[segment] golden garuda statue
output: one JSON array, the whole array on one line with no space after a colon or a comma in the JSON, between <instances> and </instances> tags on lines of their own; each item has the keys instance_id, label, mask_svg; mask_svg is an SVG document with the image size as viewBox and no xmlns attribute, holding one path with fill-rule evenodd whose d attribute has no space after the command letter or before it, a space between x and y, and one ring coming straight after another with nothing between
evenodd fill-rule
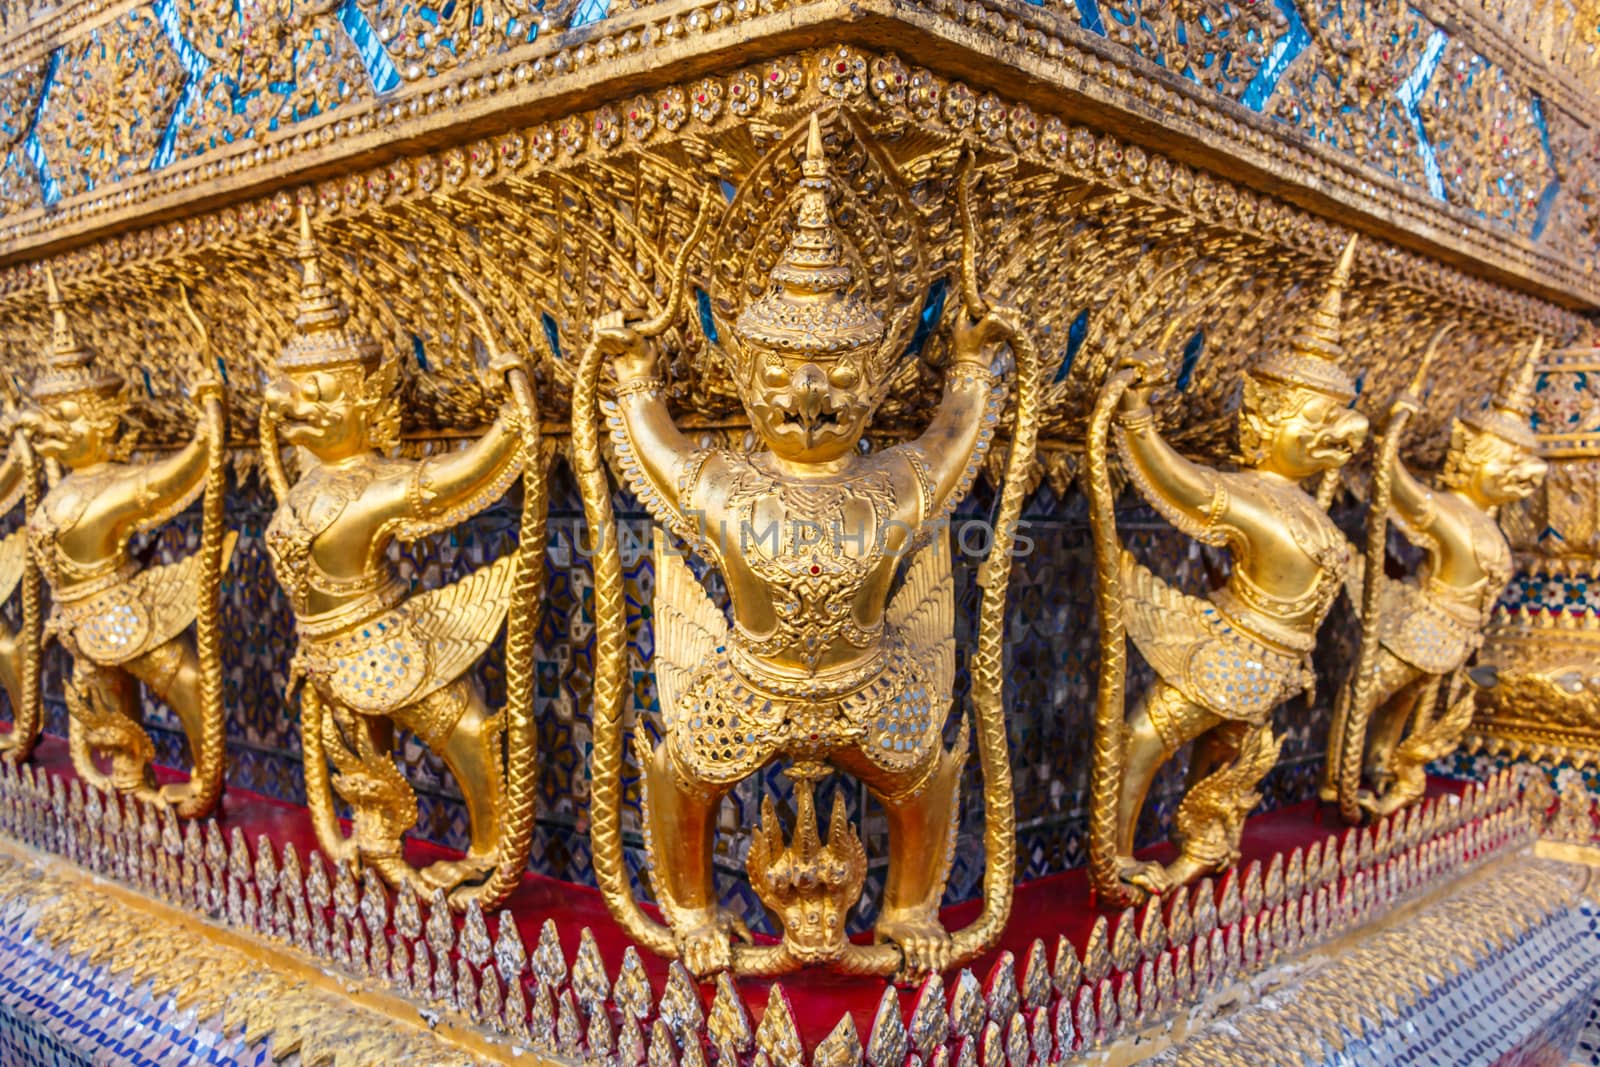
<instances>
[{"instance_id":1,"label":"golden garuda statue","mask_svg":"<svg viewBox=\"0 0 1600 1067\"><path fill-rule=\"evenodd\" d=\"M1342 364L1340 307L1356 249L1350 240L1323 297L1285 351L1261 356L1245 375L1240 421L1241 469L1225 473L1193 462L1168 445L1157 432L1148 399L1159 378L1152 353L1128 357L1102 388L1090 427L1091 518L1098 561L1101 658L1091 803L1090 868L1094 888L1111 903L1135 902L1235 862L1244 819L1260 798L1253 788L1274 764L1281 741L1270 728L1274 708L1314 684L1310 660L1318 629L1340 590L1353 552L1315 497L1301 487L1309 479L1337 471L1364 442L1368 421L1350 405L1357 391ZM1227 583L1202 599L1172 589L1123 550L1116 535L1106 438L1113 422L1125 469L1140 494L1182 532L1206 544L1229 548L1233 564ZM1189 741L1195 741L1187 791L1175 816L1179 857L1169 865L1135 860L1133 854L1135 827L1157 769ZM1123 718L1127 636L1153 668L1158 678Z\"/></svg>"},{"instance_id":2,"label":"golden garuda statue","mask_svg":"<svg viewBox=\"0 0 1600 1067\"><path fill-rule=\"evenodd\" d=\"M42 632L41 577L38 564L29 551L25 522L0 542L0 604L8 600L20 588L22 623L19 633L0 622L0 682L11 702L12 718L9 731L0 732L0 756L15 763L27 759L37 741L42 725L40 675ZM5 406L0 422L11 442L0 465L0 516L7 516L21 502L25 519L39 505L40 479L37 458L18 422L21 406L16 386L8 374L0 371L0 400Z\"/></svg>"},{"instance_id":3,"label":"golden garuda statue","mask_svg":"<svg viewBox=\"0 0 1600 1067\"><path fill-rule=\"evenodd\" d=\"M791 159L804 140L802 178L772 227L795 220L764 292L712 331L762 449L700 448L674 425L651 338L667 328L681 303L684 261L706 225L704 208L678 262L668 305L652 320L629 325L616 313L599 320L578 376L573 409L574 452L596 553L596 680L591 827L597 878L613 913L636 941L702 975L721 970L763 975L821 963L852 972L919 977L971 958L995 941L1010 911L1014 818L1000 676L1005 597L1015 526L1034 445L1039 361L1009 312L987 308L977 290L969 230L963 269L965 309L957 317L943 398L920 438L864 453L861 441L906 345L897 327L918 309L897 309L894 329L863 298L831 205L854 195L832 181L821 129L865 138L844 111L789 131L766 159ZM1016 358L1017 415L993 549L984 567L979 647L972 660L973 702L985 785L987 862L984 912L971 926L951 934L938 917L955 838L967 729L951 750L942 741L955 674L953 579L946 517L968 490L1001 420L1004 392L993 359L1003 338ZM655 746L638 735L649 868L666 927L646 917L631 895L620 844L623 601L609 490L599 449L594 390L604 358L615 372L615 394L604 408L619 469L656 519L655 674L666 736ZM711 875L715 812L730 788L781 757L796 788L797 822L787 846L770 801L746 864L752 885L784 930L778 945L733 944L743 927L719 902ZM845 922L863 887L866 854L837 801L825 840L817 824L812 788L832 767L855 776L879 799L889 819L889 869L872 946L848 943ZM721 573L731 600L732 623L707 595L668 533ZM746 204L736 197L723 225L738 227Z\"/></svg>"},{"instance_id":4,"label":"golden garuda statue","mask_svg":"<svg viewBox=\"0 0 1600 1067\"><path fill-rule=\"evenodd\" d=\"M291 669L290 689L301 694L303 755L309 806L320 845L331 856L370 865L394 886L406 884L425 896L438 887L461 909L474 899L491 908L516 887L525 866L533 827L535 734L531 684L533 630L542 582L545 500L537 455L539 429L524 363L492 347L491 374L508 393L498 420L464 449L418 461L390 457L399 435L399 355L348 328L349 310L327 285L307 214L302 206L298 252L303 272L294 332L275 362L264 396L260 445L278 506L264 536L274 569L295 613L300 644ZM521 471L526 473L521 548L451 585L414 594L386 555L391 544L446 531L501 498ZM416 869L402 857L403 835L417 822L416 796L389 754L395 728L409 730L445 761L463 794L471 841L467 856ZM507 704L502 714L490 708L469 671L507 620ZM280 443L298 447L299 476L291 484L280 455ZM336 818L334 791L352 810L353 833L346 838Z\"/></svg>"},{"instance_id":5,"label":"golden garuda statue","mask_svg":"<svg viewBox=\"0 0 1600 1067\"><path fill-rule=\"evenodd\" d=\"M1476 692L1461 670L1482 642L1483 629L1513 570L1511 549L1495 518L1500 507L1531 496L1546 473L1532 429L1533 377L1543 339L1536 340L1529 358L1508 368L1497 396L1455 419L1438 491L1415 478L1398 456L1406 421L1420 409L1427 368L1447 329L1435 335L1411 385L1395 401L1377 451L1365 566L1352 568L1349 586L1362 612L1362 642L1358 659L1336 705L1322 790L1323 800L1338 801L1343 818L1356 823L1367 813L1386 815L1422 797L1427 764L1453 750L1472 719ZM1391 516L1407 539L1427 553L1419 572L1399 581L1384 575L1388 522ZM1433 716L1442 687L1446 694L1445 711Z\"/></svg>"},{"instance_id":6,"label":"golden garuda statue","mask_svg":"<svg viewBox=\"0 0 1600 1067\"><path fill-rule=\"evenodd\" d=\"M52 271L46 275L52 322L52 345L19 422L40 458L57 461L66 471L27 518L29 546L52 592L52 608L43 633L60 641L74 661L67 689L70 752L77 772L89 782L172 804L181 817L199 817L213 810L223 787L224 727L220 650L219 591L235 537L224 526L226 415L221 381L205 363L189 387L198 411L198 433L189 443L164 458L129 463L134 435L122 426L129 404L121 377L95 367L92 355L75 337ZM140 683L178 715L194 758L189 780L155 789L151 768L155 748L141 724ZM172 564L139 567L129 554L129 541L137 534L162 526L204 493L200 551Z\"/></svg>"}]
</instances>

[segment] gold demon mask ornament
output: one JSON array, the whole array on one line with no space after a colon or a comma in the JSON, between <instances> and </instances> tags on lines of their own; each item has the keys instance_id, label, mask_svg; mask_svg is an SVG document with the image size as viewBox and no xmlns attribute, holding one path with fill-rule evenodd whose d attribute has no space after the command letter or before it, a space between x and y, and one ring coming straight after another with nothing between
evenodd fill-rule
<instances>
[{"instance_id":1,"label":"gold demon mask ornament","mask_svg":"<svg viewBox=\"0 0 1600 1067\"><path fill-rule=\"evenodd\" d=\"M1260 799L1254 788L1275 762L1281 739L1274 738L1269 718L1277 705L1314 684L1309 658L1318 628L1340 589L1352 554L1344 537L1301 483L1345 465L1366 438L1367 420L1350 406L1356 390L1342 363L1339 310L1356 251L1353 238L1340 259L1324 296L1286 351L1261 357L1246 374L1240 418L1241 470L1220 472L1186 459L1158 436L1148 398L1157 383L1153 355L1129 358L1103 386L1090 427L1091 515L1100 572L1101 659L1091 809L1091 879L1097 891L1110 902L1136 902L1236 861L1244 818ZM1181 531L1204 543L1229 548L1234 563L1227 584L1201 599L1174 590L1131 557L1117 542L1106 445L1110 426L1135 489ZM1157 769L1189 741L1195 741L1186 794L1175 817L1180 856L1168 866L1133 858L1135 827ZM1130 636L1159 678L1124 716L1125 638Z\"/></svg>"},{"instance_id":2,"label":"gold demon mask ornament","mask_svg":"<svg viewBox=\"0 0 1600 1067\"><path fill-rule=\"evenodd\" d=\"M666 307L652 321L627 324L619 314L598 321L580 371L573 409L575 452L592 535L596 541L596 679L592 817L596 875L613 913L637 941L702 975L721 970L758 975L823 964L854 972L919 977L969 959L994 942L1009 912L1014 848L1008 755L1000 694L1000 651L1012 539L1034 444L1038 359L1009 312L987 308L978 292L968 238L963 274L966 309L958 315L943 399L920 438L866 453L860 444L905 344L862 296L832 206L852 195L833 182L817 116L769 153L761 168L805 144L786 245L763 292L715 332L761 446L757 451L696 447L668 415L653 340L679 313L685 261L705 227L705 208L679 258ZM953 579L945 520L969 488L1001 419L1004 394L993 358L1003 338L1016 357L1017 422L993 549L988 561L972 696L986 791L988 863L984 912L973 925L951 934L938 918L955 838L967 724L950 750L942 743L955 672ZM620 842L623 600L609 493L599 451L594 389L607 359L617 383L603 410L623 478L656 518L655 675L665 728L660 745L637 735L651 876L666 926L648 920L630 894ZM752 884L784 931L778 945L735 944L743 925L720 905L712 879L714 816L730 788L780 758L796 788L797 823L787 844L770 799L746 863ZM812 789L832 768L858 777L882 803L889 825L889 868L873 945L850 944L845 925L865 877L865 851L837 801L825 837L818 826ZM732 621L710 599L668 533L721 573L730 593ZM844 112L834 112L829 125L864 139Z\"/></svg>"},{"instance_id":3,"label":"gold demon mask ornament","mask_svg":"<svg viewBox=\"0 0 1600 1067\"><path fill-rule=\"evenodd\" d=\"M1352 568L1349 586L1363 618L1361 652L1336 706L1322 791L1323 800L1338 802L1343 817L1355 823L1366 813L1385 815L1418 800L1425 790L1425 766L1453 750L1472 719L1476 693L1462 670L1482 642L1483 629L1512 572L1511 549L1496 520L1499 508L1531 496L1546 473L1531 426L1534 370L1543 341L1507 371L1498 394L1456 418L1437 491L1416 478L1398 457L1405 425L1421 405L1427 369L1448 328L1435 335L1411 385L1395 401L1378 447L1364 567ZM1419 572L1400 581L1387 578L1384 568L1389 518L1427 555ZM1441 690L1447 695L1443 713L1434 717Z\"/></svg>"},{"instance_id":4,"label":"gold demon mask ornament","mask_svg":"<svg viewBox=\"0 0 1600 1067\"><path fill-rule=\"evenodd\" d=\"M51 589L53 604L44 636L58 638L73 660L67 691L71 756L79 774L93 783L172 804L180 816L197 817L212 811L223 788L224 726L221 685L219 590L235 537L223 527L226 427L222 383L206 366L190 385L198 415L197 437L167 457L146 462L127 462L131 439L122 426L128 406L123 379L95 368L91 352L76 340L52 272L46 275L52 322L52 343L20 424L39 457L57 462L65 472L28 517L30 548ZM141 725L140 683L176 713L194 759L189 781L155 789L150 767L155 748ZM200 552L175 563L140 568L129 555L129 541L137 534L162 526L204 493Z\"/></svg>"},{"instance_id":5,"label":"gold demon mask ornament","mask_svg":"<svg viewBox=\"0 0 1600 1067\"><path fill-rule=\"evenodd\" d=\"M461 909L474 899L491 908L516 886L526 865L534 811L531 651L542 576L544 494L537 461L538 425L524 363L492 348L491 374L504 385L506 399L496 423L464 449L416 462L390 457L398 431L398 357L348 328L349 310L327 285L307 214L300 214L301 296L293 335L274 364L263 402L262 451L279 505L266 531L266 548L295 614L300 641L290 685L300 689L307 796L320 844L332 856L370 865L394 886L408 885L425 896L440 888ZM414 593L397 573L387 553L391 543L447 531L502 497L521 471L525 489L520 549L448 586ZM403 836L417 821L415 794L389 755L396 728L410 731L444 760L462 792L469 820L470 847L466 857L415 869L402 857ZM468 672L507 621L507 708L493 710ZM299 475L291 485L280 457L280 443L297 447ZM334 792L352 809L353 835L345 837L336 818Z\"/></svg>"},{"instance_id":6,"label":"gold demon mask ornament","mask_svg":"<svg viewBox=\"0 0 1600 1067\"><path fill-rule=\"evenodd\" d=\"M12 719L9 730L0 733L0 757L19 763L27 758L38 740L42 724L39 675L42 629L41 573L28 547L25 519L40 503L40 475L37 457L19 423L22 404L10 376L0 371L0 403L5 404L0 423L11 442L0 464L0 516L10 515L20 502L23 506L23 523L0 542L0 604L8 600L20 587L22 626L18 633L0 622L0 683L11 701Z\"/></svg>"}]
</instances>

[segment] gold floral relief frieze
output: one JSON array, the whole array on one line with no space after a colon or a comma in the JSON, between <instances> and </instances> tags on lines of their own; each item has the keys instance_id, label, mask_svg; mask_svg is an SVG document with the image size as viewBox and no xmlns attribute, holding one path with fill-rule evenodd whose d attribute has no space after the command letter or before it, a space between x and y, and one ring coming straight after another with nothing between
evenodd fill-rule
<instances>
[{"instance_id":1,"label":"gold floral relief frieze","mask_svg":"<svg viewBox=\"0 0 1600 1067\"><path fill-rule=\"evenodd\" d=\"M661 306L670 263L704 194L728 211L724 190L747 182L778 131L819 102L844 104L883 150L847 143L840 180L859 196L891 185L907 189L904 206L929 244L916 272L901 271L895 247L869 240L861 277L895 277L934 318L955 307L948 287L959 244L951 194L963 145L978 149L982 272L997 295L1035 321L1046 362L1043 433L1070 445L1114 353L1161 342L1178 384L1156 398L1165 419L1183 407L1180 445L1221 459L1230 452L1233 384L1251 354L1282 345L1297 307L1346 241L1349 231L1169 158L912 65L894 55L836 45L749 65L456 148L414 156L90 245L51 260L79 311L78 328L114 370L143 386L148 442L183 440L189 421L175 371L194 345L175 302L176 282L186 281L225 361L239 428L255 424L262 363L288 336L293 281L282 271L297 202L309 202L330 252L328 270L365 330L404 356L409 434L467 433L492 421L470 319L446 281L448 271L479 279L498 329L532 361L547 419L565 419L572 369L588 323L610 310ZM1580 317L1376 240L1359 251L1349 295L1348 351L1364 392L1384 397L1406 381L1405 361L1446 318L1457 322L1455 367L1413 439L1424 462L1443 453L1446 415L1458 401L1485 391L1514 347L1537 332L1566 340L1583 327ZM689 260L694 301L666 339L674 409L704 425L738 417L726 369L712 356L703 330L713 297L744 280L720 275L708 250ZM47 336L45 310L36 267L0 270L1 343L24 376ZM937 383L906 359L881 415L886 430L911 425ZM752 229L745 239L772 241L782 234ZM923 341L937 363L940 330Z\"/></svg>"},{"instance_id":2,"label":"gold floral relief frieze","mask_svg":"<svg viewBox=\"0 0 1600 1067\"><path fill-rule=\"evenodd\" d=\"M1474 112L1440 72L1420 81L1413 115L1400 100L1444 33L1405 5L1368 5L1362 19L1344 18L1340 8L1252 9L1187 0L1142 12L1124 5L949 0L918 7L767 0L670 1L607 15L604 0L527 9L525 4L458 5L430 20L422 7L371 0L344 6L286 0L250 17L219 0L160 0L65 27L35 141L0 171L0 205L16 205L0 228L0 253L87 238L202 198L235 198L252 188L292 185L313 170L461 136L465 126L503 130L525 116L557 114L608 97L619 110L642 86L658 87L677 69L747 61L753 48L770 55L822 34L871 41L890 31L906 55L994 84L1037 108L1047 105L1106 129L1122 129L1196 163L1204 156L1319 213L1357 211L1373 227L1403 234L1414 248L1436 248L1579 305L1594 305L1594 126L1598 112L1584 95L1562 91L1561 72L1511 60L1525 53L1508 44L1479 48L1476 21L1448 45L1485 70L1460 91L1494 103ZM737 102L734 82L719 78L703 107L720 110ZM138 24L149 45L93 46ZM93 84L95 106L75 107L68 89ZM1456 130L1461 112L1477 115L1471 130ZM1537 119L1550 128L1547 152Z\"/></svg>"}]
</instances>

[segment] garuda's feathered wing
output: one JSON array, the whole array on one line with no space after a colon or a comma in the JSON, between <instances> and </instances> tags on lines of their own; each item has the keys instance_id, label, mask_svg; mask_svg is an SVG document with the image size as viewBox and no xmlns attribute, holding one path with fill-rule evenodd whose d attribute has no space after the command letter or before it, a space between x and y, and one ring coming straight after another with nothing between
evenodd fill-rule
<instances>
[{"instance_id":1,"label":"garuda's feathered wing","mask_svg":"<svg viewBox=\"0 0 1600 1067\"><path fill-rule=\"evenodd\" d=\"M150 621L150 635L145 648L157 647L179 634L193 622L197 614L201 590L201 553L193 553L172 564L147 567L131 580L149 613ZM221 568L225 574L239 535L236 531L229 531L224 538Z\"/></svg>"},{"instance_id":2,"label":"garuda's feathered wing","mask_svg":"<svg viewBox=\"0 0 1600 1067\"><path fill-rule=\"evenodd\" d=\"M0 541L0 603L4 603L11 595L21 580L26 567L28 555L28 547L25 529L18 529Z\"/></svg>"},{"instance_id":3,"label":"garuda's feathered wing","mask_svg":"<svg viewBox=\"0 0 1600 1067\"><path fill-rule=\"evenodd\" d=\"M932 686L931 706L939 716L950 703L955 675L954 586L947 530L916 551L904 575L901 586L888 605L886 620L889 627L900 634L903 641L922 664Z\"/></svg>"},{"instance_id":4,"label":"garuda's feathered wing","mask_svg":"<svg viewBox=\"0 0 1600 1067\"><path fill-rule=\"evenodd\" d=\"M1174 589L1141 564L1137 563L1129 552L1123 550L1120 561L1125 623L1128 635L1157 675L1174 686L1185 688L1191 654L1215 636L1206 612L1215 611L1206 601Z\"/></svg>"},{"instance_id":5,"label":"garuda's feathered wing","mask_svg":"<svg viewBox=\"0 0 1600 1067\"><path fill-rule=\"evenodd\" d=\"M669 541L669 536L659 525L654 530L655 590L653 622L655 678L662 716L668 725L674 722L682 695L688 687L697 668L715 658L717 648L726 646L729 628L726 618L689 567L686 556Z\"/></svg>"},{"instance_id":6,"label":"garuda's feathered wing","mask_svg":"<svg viewBox=\"0 0 1600 1067\"><path fill-rule=\"evenodd\" d=\"M431 675L443 684L460 677L482 656L494 639L509 609L516 570L517 552L508 552L491 564L475 571L454 583L416 595L406 605L417 635L427 644Z\"/></svg>"}]
</instances>

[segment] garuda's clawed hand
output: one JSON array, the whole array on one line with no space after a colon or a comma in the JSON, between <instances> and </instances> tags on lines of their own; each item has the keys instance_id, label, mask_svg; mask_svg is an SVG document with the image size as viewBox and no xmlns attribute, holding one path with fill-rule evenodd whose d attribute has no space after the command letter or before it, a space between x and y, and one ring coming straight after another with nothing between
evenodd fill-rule
<instances>
[{"instance_id":1,"label":"garuda's clawed hand","mask_svg":"<svg viewBox=\"0 0 1600 1067\"><path fill-rule=\"evenodd\" d=\"M656 357L638 330L627 325L625 312L615 310L600 317L594 325L593 342L610 361L619 383L654 377L656 373Z\"/></svg>"},{"instance_id":2,"label":"garuda's clawed hand","mask_svg":"<svg viewBox=\"0 0 1600 1067\"><path fill-rule=\"evenodd\" d=\"M1132 380L1123 393L1120 404L1121 410L1125 412L1139 411L1148 407L1150 398L1155 389L1168 384L1171 375L1165 361L1156 353L1146 349L1123 357L1119 362L1118 369L1132 372Z\"/></svg>"}]
</instances>

